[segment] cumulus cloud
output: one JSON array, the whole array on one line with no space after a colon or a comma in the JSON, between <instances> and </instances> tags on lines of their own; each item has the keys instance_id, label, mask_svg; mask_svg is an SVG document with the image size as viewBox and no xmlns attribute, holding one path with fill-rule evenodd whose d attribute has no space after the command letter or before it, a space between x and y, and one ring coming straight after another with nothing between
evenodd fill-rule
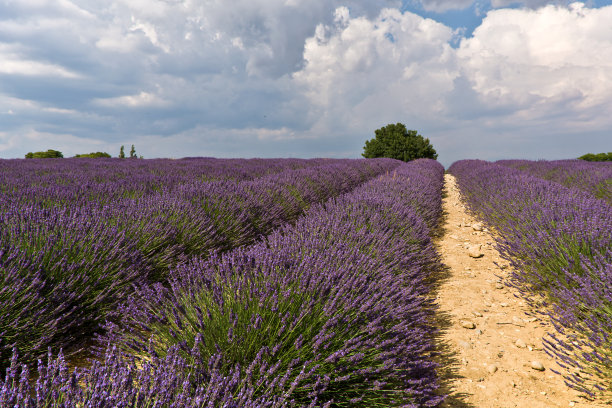
<instances>
[{"instance_id":1,"label":"cumulus cloud","mask_svg":"<svg viewBox=\"0 0 612 408\"><path fill-rule=\"evenodd\" d=\"M292 76L303 87L313 106L320 109L320 120L337 121L348 127L372 129L384 118L392 119L436 117L444 110L443 96L452 89L457 72L453 51L449 43L454 34L451 29L439 23L408 12L402 14L396 9L383 9L377 18L351 17L347 8L338 8L335 14L335 25L318 25L315 35L307 40L304 53L305 67Z\"/></svg>"},{"instance_id":2,"label":"cumulus cloud","mask_svg":"<svg viewBox=\"0 0 612 408\"><path fill-rule=\"evenodd\" d=\"M612 28L609 24L612 19L612 7L589 9L577 3L568 8L550 5L536 10L514 10L508 9L491 11L475 31L473 37L463 40L457 53L466 76L471 81L473 88L486 103L495 106L506 105L528 117L554 114L554 110L568 114L589 115L589 110L609 106L612 101Z\"/></svg>"},{"instance_id":3,"label":"cumulus cloud","mask_svg":"<svg viewBox=\"0 0 612 408\"><path fill-rule=\"evenodd\" d=\"M612 125L612 120L607 112L612 111L612 32L608 23L612 18L612 7L591 9L578 2L568 7L551 5L537 9L506 9L490 11L470 38L463 39L457 53L461 74L455 82L455 88L449 95L447 119L453 118L453 141L447 136L451 130L442 133L441 137L449 150L457 152L456 157L479 157L497 158L522 157L535 159L576 157L588 151L602 151L608 148L609 130Z\"/></svg>"}]
</instances>

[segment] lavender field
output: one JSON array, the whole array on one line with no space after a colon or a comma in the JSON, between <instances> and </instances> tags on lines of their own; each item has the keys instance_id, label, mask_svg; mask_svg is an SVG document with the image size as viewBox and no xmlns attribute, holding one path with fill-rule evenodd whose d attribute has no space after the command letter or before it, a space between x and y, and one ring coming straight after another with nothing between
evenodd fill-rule
<instances>
[{"instance_id":1,"label":"lavender field","mask_svg":"<svg viewBox=\"0 0 612 408\"><path fill-rule=\"evenodd\" d=\"M439 221L443 167L431 159L407 164L392 160L201 160L20 160L3 162L0 268L0 366L7 376L0 383L0 406L95 406L356 406L433 405L437 404L435 364L431 362L433 328L429 322L434 306L422 295L428 291L427 274L440 266L428 233ZM91 367L70 372L66 358L83 350L101 350Z\"/></svg>"},{"instance_id":2,"label":"lavender field","mask_svg":"<svg viewBox=\"0 0 612 408\"><path fill-rule=\"evenodd\" d=\"M432 293L444 268L432 240L441 226L444 167L434 160L423 159L405 163L391 159L339 160L189 158L178 160L62 159L0 160L0 373L0 407L435 407L444 401L438 345L437 305ZM545 339L548 352L564 364L567 383L588 396L612 396L612 215L609 198L609 167L576 161L550 162L507 161L495 163L465 160L451 166L467 206L498 236L497 246L516 271L509 283L554 323L557 330ZM91 360L75 369L75 358Z\"/></svg>"}]
</instances>

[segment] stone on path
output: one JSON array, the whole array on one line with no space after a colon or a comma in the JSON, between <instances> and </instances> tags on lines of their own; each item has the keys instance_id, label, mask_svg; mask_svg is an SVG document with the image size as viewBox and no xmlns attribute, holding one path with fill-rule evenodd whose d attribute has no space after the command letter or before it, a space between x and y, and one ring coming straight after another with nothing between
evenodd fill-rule
<instances>
[{"instance_id":1,"label":"stone on path","mask_svg":"<svg viewBox=\"0 0 612 408\"><path fill-rule=\"evenodd\" d=\"M475 246L470 246L468 249L468 255L473 258L479 258L485 255L482 253L481 249L481 245L473 245Z\"/></svg>"},{"instance_id":2,"label":"stone on path","mask_svg":"<svg viewBox=\"0 0 612 408\"><path fill-rule=\"evenodd\" d=\"M463 320L462 322L461 320L461 325L463 328L470 329L475 329L476 327L476 325L472 322L468 320Z\"/></svg>"},{"instance_id":3,"label":"stone on path","mask_svg":"<svg viewBox=\"0 0 612 408\"><path fill-rule=\"evenodd\" d=\"M487 369L490 374L494 374L498 369L499 368L495 365L489 365Z\"/></svg>"},{"instance_id":4,"label":"stone on path","mask_svg":"<svg viewBox=\"0 0 612 408\"><path fill-rule=\"evenodd\" d=\"M476 224L472 224L472 229L475 231L482 231L483 229L483 227L481 223L474 223Z\"/></svg>"},{"instance_id":5,"label":"stone on path","mask_svg":"<svg viewBox=\"0 0 612 408\"><path fill-rule=\"evenodd\" d=\"M542 363L536 360L535 360L531 362L531 368L538 371L544 371L545 369Z\"/></svg>"},{"instance_id":6,"label":"stone on path","mask_svg":"<svg viewBox=\"0 0 612 408\"><path fill-rule=\"evenodd\" d=\"M527 346L525 342L521 339L517 339L515 343L516 347L522 348L526 348Z\"/></svg>"}]
</instances>

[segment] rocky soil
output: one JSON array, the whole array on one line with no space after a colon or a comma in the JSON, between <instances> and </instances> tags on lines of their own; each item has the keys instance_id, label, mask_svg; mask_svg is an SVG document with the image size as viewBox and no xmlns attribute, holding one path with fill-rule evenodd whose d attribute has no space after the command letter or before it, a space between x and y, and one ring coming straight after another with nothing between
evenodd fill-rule
<instances>
[{"instance_id":1,"label":"rocky soil","mask_svg":"<svg viewBox=\"0 0 612 408\"><path fill-rule=\"evenodd\" d=\"M449 367L446 373L446 389L451 395L444 404L445 408L455 407L502 408L516 407L535 408L568 407L605 407L600 404L582 399L577 392L567 387L561 377L549 369L559 369L554 360L542 350L542 337L552 328L548 322L530 316L528 306L503 282L509 274L509 268L494 247L492 236L482 224L468 215L462 202L453 176L447 174L445 178L447 195L444 201L446 215L444 235L436 242L444 263L448 268L447 275L436 294L441 314L443 364Z\"/></svg>"}]
</instances>

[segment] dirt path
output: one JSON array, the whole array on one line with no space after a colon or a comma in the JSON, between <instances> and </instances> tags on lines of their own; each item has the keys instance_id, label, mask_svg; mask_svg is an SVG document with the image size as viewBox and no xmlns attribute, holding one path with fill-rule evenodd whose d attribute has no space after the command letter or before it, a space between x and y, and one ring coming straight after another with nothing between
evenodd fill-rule
<instances>
[{"instance_id":1,"label":"dirt path","mask_svg":"<svg viewBox=\"0 0 612 408\"><path fill-rule=\"evenodd\" d=\"M437 242L444 263L448 268L448 277L441 285L437 293L437 300L440 306L444 329L441 339L450 368L446 375L451 396L444 404L445 408L455 407L502 408L513 407L536 408L565 407L605 407L580 398L576 392L564 385L562 377L551 372L549 368L558 369L556 363L542 349L542 337L550 327L547 323L528 316L526 304L501 282L508 274L507 264L493 247L493 240L488 231L476 231L480 227L465 211L453 176L446 174L445 179L447 197L443 204L446 215L444 236ZM469 255L469 248L479 247L483 257L475 258ZM535 369L538 363L544 367L543 371Z\"/></svg>"}]
</instances>

